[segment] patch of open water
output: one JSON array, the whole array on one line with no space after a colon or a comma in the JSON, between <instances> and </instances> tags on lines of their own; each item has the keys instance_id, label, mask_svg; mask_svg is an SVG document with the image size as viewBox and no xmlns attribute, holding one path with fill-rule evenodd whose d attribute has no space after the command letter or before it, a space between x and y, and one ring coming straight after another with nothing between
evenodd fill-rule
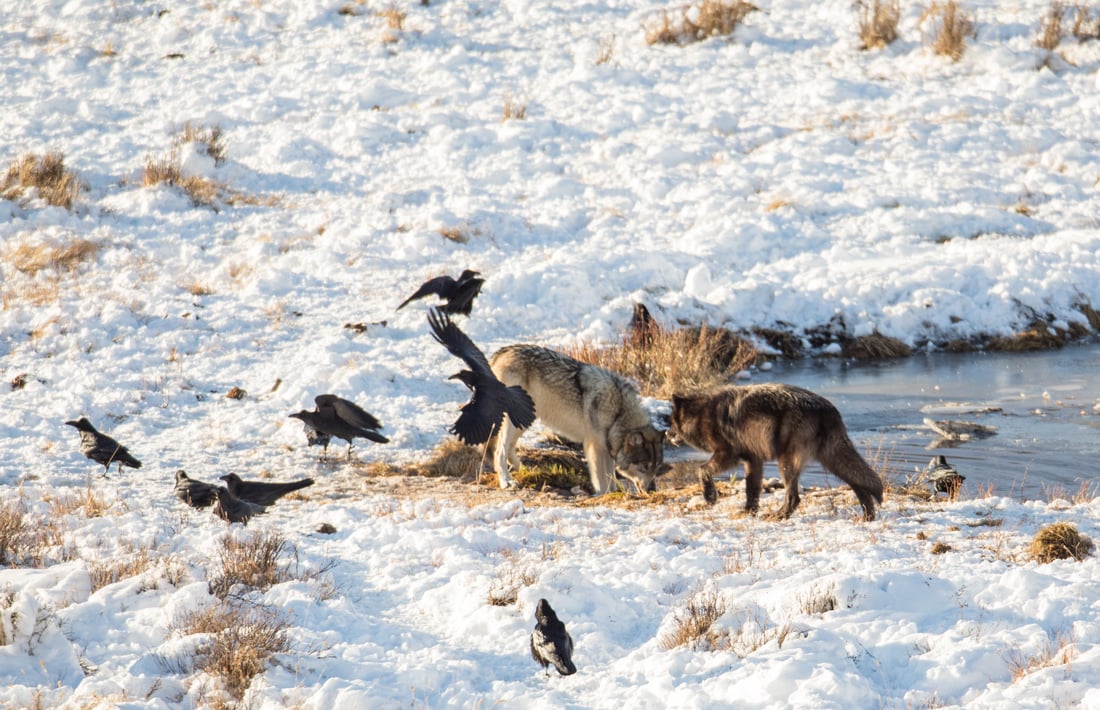
<instances>
[{"instance_id":1,"label":"patch of open water","mask_svg":"<svg viewBox=\"0 0 1100 710\"><path fill-rule=\"evenodd\" d=\"M961 496L974 497L991 488L993 494L1027 499L1046 498L1060 489L1070 497L1084 484L1100 486L1097 478L1100 449L1100 342L1035 353L922 354L901 360L863 365L837 360L777 364L770 370L755 374L750 383L783 382L815 391L830 399L840 410L855 444L874 465L876 456L888 464L888 474L898 481L925 469L933 455L942 454L966 479ZM966 421L997 428L994 436L963 441L945 441L924 423L924 419ZM802 485L844 485L815 464L802 475ZM764 475L778 476L775 463L769 463Z\"/></svg>"}]
</instances>

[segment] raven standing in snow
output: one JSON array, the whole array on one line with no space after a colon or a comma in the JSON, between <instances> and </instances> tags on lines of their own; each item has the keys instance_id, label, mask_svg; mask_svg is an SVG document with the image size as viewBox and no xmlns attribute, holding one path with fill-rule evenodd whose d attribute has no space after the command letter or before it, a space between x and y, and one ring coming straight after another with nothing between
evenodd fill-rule
<instances>
[{"instance_id":1,"label":"raven standing in snow","mask_svg":"<svg viewBox=\"0 0 1100 710\"><path fill-rule=\"evenodd\" d=\"M352 402L331 394L323 394L315 397L316 410L312 411L304 410L288 415L303 421L309 446L320 445L324 446L322 458L327 457L327 449L332 436L345 440L348 444L347 458L350 458L354 438L365 438L378 443L387 443L389 439L377 432L382 426L378 419Z\"/></svg>"},{"instance_id":2,"label":"raven standing in snow","mask_svg":"<svg viewBox=\"0 0 1100 710\"><path fill-rule=\"evenodd\" d=\"M433 278L423 283L415 293L399 305L396 310L400 310L410 302L433 294L447 301L441 308L446 314L453 314L470 315L474 299L479 295L484 279L479 278L479 272L467 269L463 271L457 280L446 275Z\"/></svg>"},{"instance_id":3,"label":"raven standing in snow","mask_svg":"<svg viewBox=\"0 0 1100 710\"><path fill-rule=\"evenodd\" d=\"M931 459L926 470L926 474L936 491L947 493L952 499L956 498L965 479L957 470L948 463L944 455L937 455Z\"/></svg>"},{"instance_id":4,"label":"raven standing in snow","mask_svg":"<svg viewBox=\"0 0 1100 710\"><path fill-rule=\"evenodd\" d=\"M236 473L230 473L219 477L224 481L229 491L238 498L261 505L269 506L275 503L277 499L293 491L313 485L314 481L311 477L289 482L276 482L248 481L242 480Z\"/></svg>"},{"instance_id":5,"label":"raven standing in snow","mask_svg":"<svg viewBox=\"0 0 1100 710\"><path fill-rule=\"evenodd\" d=\"M191 478L183 469L175 471L174 495L181 501L194 508L207 508L215 502L218 486Z\"/></svg>"},{"instance_id":6,"label":"raven standing in snow","mask_svg":"<svg viewBox=\"0 0 1100 710\"><path fill-rule=\"evenodd\" d=\"M433 308L429 313L428 320L435 339L446 347L450 353L463 360L471 369L458 372L448 379L460 379L474 394L468 403L462 406L460 415L449 431L454 434L467 445L478 445L486 442L501 425L503 416L507 414L514 425L521 430L530 427L535 419L535 405L528 393L519 386L506 386L494 375L486 358L480 350L450 319L441 309Z\"/></svg>"},{"instance_id":7,"label":"raven standing in snow","mask_svg":"<svg viewBox=\"0 0 1100 710\"><path fill-rule=\"evenodd\" d=\"M250 518L265 511L265 506L241 499L235 496L225 487L217 486L215 492L217 500L214 504L213 511L215 515L229 523L239 522L246 525Z\"/></svg>"},{"instance_id":8,"label":"raven standing in snow","mask_svg":"<svg viewBox=\"0 0 1100 710\"><path fill-rule=\"evenodd\" d=\"M113 438L96 430L86 417L82 417L76 420L66 421L65 424L75 427L80 433L81 441L81 452L87 457L105 466L104 476L106 476L111 464L117 462L119 473L123 465L133 468L141 468L142 463L131 455L126 448Z\"/></svg>"},{"instance_id":9,"label":"raven standing in snow","mask_svg":"<svg viewBox=\"0 0 1100 710\"><path fill-rule=\"evenodd\" d=\"M539 599L535 610L536 624L530 638L531 656L548 672L549 665L553 664L560 675L571 675L577 670L572 661L573 640L546 599Z\"/></svg>"}]
</instances>

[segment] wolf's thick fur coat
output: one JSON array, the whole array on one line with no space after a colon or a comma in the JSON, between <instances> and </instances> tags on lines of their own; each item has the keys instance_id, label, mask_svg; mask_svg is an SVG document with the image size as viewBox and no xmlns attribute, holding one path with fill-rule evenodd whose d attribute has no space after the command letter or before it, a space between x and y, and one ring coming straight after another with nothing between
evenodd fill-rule
<instances>
[{"instance_id":1,"label":"wolf's thick fur coat","mask_svg":"<svg viewBox=\"0 0 1100 710\"><path fill-rule=\"evenodd\" d=\"M511 345L500 349L489 359L493 372L504 384L521 386L534 401L536 417L547 427L562 437L583 444L593 489L596 494L606 493L611 489L616 471L635 482L640 490L654 490L654 478L663 472L663 433L654 427L636 389L628 380L603 368L582 362L550 349L529 345ZM521 432L505 417L496 440L493 461L502 489L515 485L509 473L509 465L518 469L520 462L516 452L516 443Z\"/></svg>"},{"instance_id":2,"label":"wolf's thick fur coat","mask_svg":"<svg viewBox=\"0 0 1100 710\"><path fill-rule=\"evenodd\" d=\"M746 511L757 512L762 485L764 461L777 461L786 492L786 500L777 517L787 518L794 512L800 501L798 481L805 464L814 459L853 489L862 507L864 520L873 520L876 514L875 503L883 501L883 481L857 451L849 438L841 415L832 403L819 394L782 383L726 387L698 395L673 396L669 440L680 440L712 455L699 472L704 497L709 504L717 500L713 477L743 460L746 474Z\"/></svg>"}]
</instances>

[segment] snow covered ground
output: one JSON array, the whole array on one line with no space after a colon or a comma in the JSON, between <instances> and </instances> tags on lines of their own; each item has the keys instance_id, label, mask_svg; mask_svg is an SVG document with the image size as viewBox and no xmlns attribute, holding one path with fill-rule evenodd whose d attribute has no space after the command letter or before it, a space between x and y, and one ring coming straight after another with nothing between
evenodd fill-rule
<instances>
[{"instance_id":1,"label":"snow covered ground","mask_svg":"<svg viewBox=\"0 0 1100 710\"><path fill-rule=\"evenodd\" d=\"M788 328L801 335L840 316L850 336L879 332L918 347L1011 333L1039 319L1060 328L1086 322L1079 306L1099 306L1100 43L1065 39L1052 58L1034 45L1046 1L966 2L978 34L956 64L922 47L919 4L903 4L899 40L883 51L859 51L854 7L846 0L765 2L733 36L682 46L647 46L643 28L673 4L447 0L402 4L404 29L388 28L380 2L26 0L0 12L0 169L30 152L60 151L88 187L71 212L25 197L0 201L0 374L25 383L0 398L0 490L42 528L62 530L44 565L0 570L0 704L171 707L217 702L216 682L188 665L202 639L172 631L181 613L221 602L206 591L222 541L279 531L295 546L301 570L328 571L238 595L288 612L292 646L254 682L246 703L271 706L750 707L1099 707L1097 562L1028 563L1024 549L1040 525L1066 519L1097 535L1093 502L1021 502L994 496L941 505L888 500L879 522L855 523L853 505L808 504L788 523L737 518L738 494L709 511L680 503L639 508L548 506L485 489L458 500L360 479L354 466L321 466L290 414L328 391L357 401L384 421L391 444L356 447L361 461L416 461L441 441L467 391L445 379L459 364L428 336L422 303L393 311L425 278L475 267L487 283L463 329L487 352L513 341L553 345L615 337L640 299L663 321ZM300 499L281 502L243 529L183 507L170 493L176 468L211 482L224 472L319 479ZM146 161L165 158L186 123L223 130L227 159L219 166L193 144L179 146L183 172L224 186L215 206L196 206L181 189L141 183ZM578 675L546 678L526 653L537 598L548 597L576 639ZM102 481L63 422L83 414L127 445L146 466ZM713 647L666 649L661 643L691 599L710 592L727 603ZM158 561L140 574L92 591L90 570L142 550ZM523 581L513 605L490 605L489 586L517 576ZM85 493L89 474L94 495L111 503L101 516L63 502ZM525 108L524 119L501 120L506 105Z\"/></svg>"}]
</instances>

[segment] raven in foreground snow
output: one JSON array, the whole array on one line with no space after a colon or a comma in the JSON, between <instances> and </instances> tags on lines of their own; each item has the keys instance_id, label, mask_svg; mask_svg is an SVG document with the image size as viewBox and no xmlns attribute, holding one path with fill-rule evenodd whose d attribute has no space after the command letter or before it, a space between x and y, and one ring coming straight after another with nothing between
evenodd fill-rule
<instances>
[{"instance_id":1,"label":"raven in foreground snow","mask_svg":"<svg viewBox=\"0 0 1100 710\"><path fill-rule=\"evenodd\" d=\"M958 494L966 477L958 473L956 469L949 464L944 455L937 455L931 459L926 470L929 479L936 491L946 493L954 499Z\"/></svg>"},{"instance_id":2,"label":"raven in foreground snow","mask_svg":"<svg viewBox=\"0 0 1100 710\"><path fill-rule=\"evenodd\" d=\"M459 379L474 393L469 402L461 407L461 413L450 431L467 445L478 445L486 442L501 425L503 416L507 414L515 426L521 430L531 427L535 419L535 405L528 393L519 386L506 386L494 375L486 358L480 350L450 319L441 309L432 308L427 317L435 339L446 347L451 353L465 362L470 369L460 371L448 379Z\"/></svg>"},{"instance_id":3,"label":"raven in foreground snow","mask_svg":"<svg viewBox=\"0 0 1100 710\"><path fill-rule=\"evenodd\" d=\"M141 462L132 456L124 446L109 436L98 431L85 416L76 420L66 421L65 424L75 427L80 433L81 441L81 452L87 457L105 466L105 477L111 464L117 462L119 473L123 465L133 468L141 468Z\"/></svg>"},{"instance_id":4,"label":"raven in foreground snow","mask_svg":"<svg viewBox=\"0 0 1100 710\"><path fill-rule=\"evenodd\" d=\"M532 657L548 672L548 668L552 663L560 675L571 675L577 670L572 661L573 640L546 599L539 599L535 610L536 624L531 635L530 644Z\"/></svg>"},{"instance_id":5,"label":"raven in foreground snow","mask_svg":"<svg viewBox=\"0 0 1100 710\"><path fill-rule=\"evenodd\" d=\"M345 440L348 444L347 456L350 460L353 438L365 438L378 443L387 443L389 439L377 432L382 426L378 419L352 402L331 394L323 394L315 397L316 410L312 411L304 410L288 415L303 421L309 446L322 445L324 453L322 459L327 455L327 449L332 436Z\"/></svg>"},{"instance_id":6,"label":"raven in foreground snow","mask_svg":"<svg viewBox=\"0 0 1100 710\"><path fill-rule=\"evenodd\" d=\"M236 473L230 473L219 477L224 481L229 491L238 498L261 505L269 506L275 503L277 499L293 491L313 485L314 481L312 478L306 478L295 481L285 482L244 481Z\"/></svg>"},{"instance_id":7,"label":"raven in foreground snow","mask_svg":"<svg viewBox=\"0 0 1100 710\"><path fill-rule=\"evenodd\" d=\"M445 313L454 314L469 315L471 311L474 300L479 294L485 279L479 278L479 272L467 269L463 271L457 280L447 275L432 278L422 284L416 292L397 307L398 311L412 301L434 294L447 302L441 308Z\"/></svg>"},{"instance_id":8,"label":"raven in foreground snow","mask_svg":"<svg viewBox=\"0 0 1100 710\"><path fill-rule=\"evenodd\" d=\"M198 508L208 507L215 502L218 486L191 478L183 469L176 470L175 477L174 494L180 500L191 507Z\"/></svg>"}]
</instances>

